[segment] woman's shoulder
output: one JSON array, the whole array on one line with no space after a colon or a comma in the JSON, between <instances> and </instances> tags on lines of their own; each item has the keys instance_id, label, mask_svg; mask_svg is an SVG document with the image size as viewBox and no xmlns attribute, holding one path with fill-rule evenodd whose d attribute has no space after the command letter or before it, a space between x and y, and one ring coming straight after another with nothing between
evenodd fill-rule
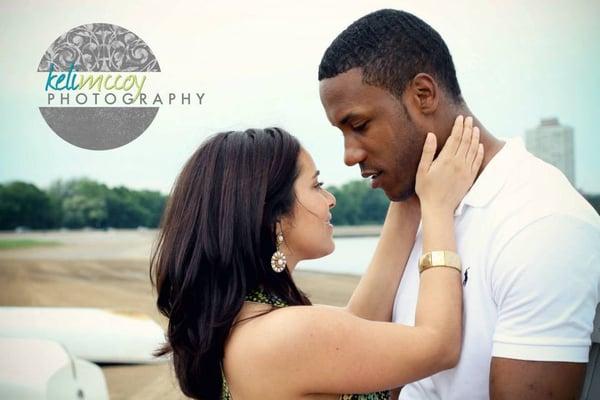
<instances>
[{"instance_id":1,"label":"woman's shoulder","mask_svg":"<svg viewBox=\"0 0 600 400\"><path fill-rule=\"evenodd\" d=\"M342 308L324 305L292 306L281 308L272 308L267 314L262 312L270 310L262 305L258 305L252 309L244 311L232 331L225 348L225 357L234 363L240 362L248 366L248 361L252 361L252 365L270 367L279 360L286 362L287 358L295 353L302 351L301 347L308 345L312 339L322 336L321 330L328 329L329 324L339 318L344 318L349 314Z\"/></svg>"},{"instance_id":2,"label":"woman's shoulder","mask_svg":"<svg viewBox=\"0 0 600 400\"><path fill-rule=\"evenodd\" d=\"M248 309L243 310L225 345L223 364L229 386L236 386L250 394L253 390L270 386L273 381L279 382L278 389L283 393L295 392L297 389L293 380L286 379L293 373L295 363L302 362L302 355L310 354L311 340L323 335L317 331L326 325L331 316L344 311L336 307L315 305L311 306L293 306L269 309L263 305L255 304Z\"/></svg>"},{"instance_id":3,"label":"woman's shoulder","mask_svg":"<svg viewBox=\"0 0 600 400\"><path fill-rule=\"evenodd\" d=\"M259 303L243 310L236 320L230 336L230 342L235 342L247 348L255 348L259 349L265 345L272 347L278 344L278 340L283 339L287 345L291 338L315 327L315 322L322 320L327 320L337 315L348 314L343 308L323 305L292 306L280 308L274 308Z\"/></svg>"}]
</instances>

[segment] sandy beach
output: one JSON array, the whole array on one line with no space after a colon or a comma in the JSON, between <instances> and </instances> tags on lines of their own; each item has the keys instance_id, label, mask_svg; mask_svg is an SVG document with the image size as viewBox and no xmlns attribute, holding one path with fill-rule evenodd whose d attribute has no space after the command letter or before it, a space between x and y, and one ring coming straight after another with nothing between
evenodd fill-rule
<instances>
[{"instance_id":1,"label":"sandy beach","mask_svg":"<svg viewBox=\"0 0 600 400\"><path fill-rule=\"evenodd\" d=\"M46 241L59 241L59 245L0 250L0 305L94 307L143 312L165 328L166 320L156 310L148 275L149 257L156 231L151 230L75 231L0 233L0 239L33 239ZM174 374L168 364L159 365L103 366L111 399L182 399L187 398L179 391ZM306 292L314 303L337 305L344 305L358 282L358 276L297 271L294 275L299 287Z\"/></svg>"}]
</instances>

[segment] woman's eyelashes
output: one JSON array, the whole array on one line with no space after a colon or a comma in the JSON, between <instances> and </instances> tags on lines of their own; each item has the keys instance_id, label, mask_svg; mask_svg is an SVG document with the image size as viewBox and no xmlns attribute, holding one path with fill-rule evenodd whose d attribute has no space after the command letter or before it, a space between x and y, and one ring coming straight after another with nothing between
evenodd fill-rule
<instances>
[{"instance_id":1,"label":"woman's eyelashes","mask_svg":"<svg viewBox=\"0 0 600 400\"><path fill-rule=\"evenodd\" d=\"M323 184L324 186L324 182L317 182L314 187L316 188L320 188L318 189L322 188Z\"/></svg>"}]
</instances>

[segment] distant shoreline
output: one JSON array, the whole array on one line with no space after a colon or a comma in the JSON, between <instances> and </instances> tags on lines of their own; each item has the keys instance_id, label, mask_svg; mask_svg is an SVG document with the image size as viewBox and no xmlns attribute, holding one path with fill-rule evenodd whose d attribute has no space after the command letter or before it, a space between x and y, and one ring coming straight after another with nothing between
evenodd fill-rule
<instances>
[{"instance_id":1,"label":"distant shoreline","mask_svg":"<svg viewBox=\"0 0 600 400\"><path fill-rule=\"evenodd\" d=\"M338 238L351 237L377 237L381 235L382 225L360 225L358 226L334 226L334 237Z\"/></svg>"},{"instance_id":2,"label":"distant shoreline","mask_svg":"<svg viewBox=\"0 0 600 400\"><path fill-rule=\"evenodd\" d=\"M32 235L42 235L56 233L69 233L73 234L79 232L125 232L129 231L133 232L138 231L156 231L156 228L149 228L141 227L139 228L128 228L122 229L118 228L98 229L89 228L75 229L67 229L67 228L51 230L28 230L16 231L12 230L0 231L0 237L10 237ZM358 225L356 226L334 226L334 232L333 236L336 238L361 237L377 237L381 234L382 225Z\"/></svg>"}]
</instances>

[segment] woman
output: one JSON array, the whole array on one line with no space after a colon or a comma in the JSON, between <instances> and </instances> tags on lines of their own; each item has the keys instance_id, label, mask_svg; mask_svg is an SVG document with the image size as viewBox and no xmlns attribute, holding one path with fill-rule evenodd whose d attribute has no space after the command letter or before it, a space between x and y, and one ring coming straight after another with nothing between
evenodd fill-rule
<instances>
[{"instance_id":1,"label":"woman","mask_svg":"<svg viewBox=\"0 0 600 400\"><path fill-rule=\"evenodd\" d=\"M209 139L192 156L177 179L161 222L161 230L151 262L151 275L158 291L157 307L169 320L167 343L156 355L172 354L176 374L182 391L188 396L201 399L388 399L390 389L455 366L460 353L462 302L460 266L454 257L453 211L474 181L484 155L477 128L471 129L458 116L451 135L435 160L436 136L428 133L416 179L416 197L404 202L391 203L376 252L369 267L345 308L313 305L296 286L291 275L299 260L320 258L334 251L330 209L335 206L335 198L322 187L313 159L294 137L279 128L221 133ZM430 267L422 273L414 328L390 323L393 300L422 216L423 255L435 251L447 251L442 268Z\"/></svg>"}]
</instances>

